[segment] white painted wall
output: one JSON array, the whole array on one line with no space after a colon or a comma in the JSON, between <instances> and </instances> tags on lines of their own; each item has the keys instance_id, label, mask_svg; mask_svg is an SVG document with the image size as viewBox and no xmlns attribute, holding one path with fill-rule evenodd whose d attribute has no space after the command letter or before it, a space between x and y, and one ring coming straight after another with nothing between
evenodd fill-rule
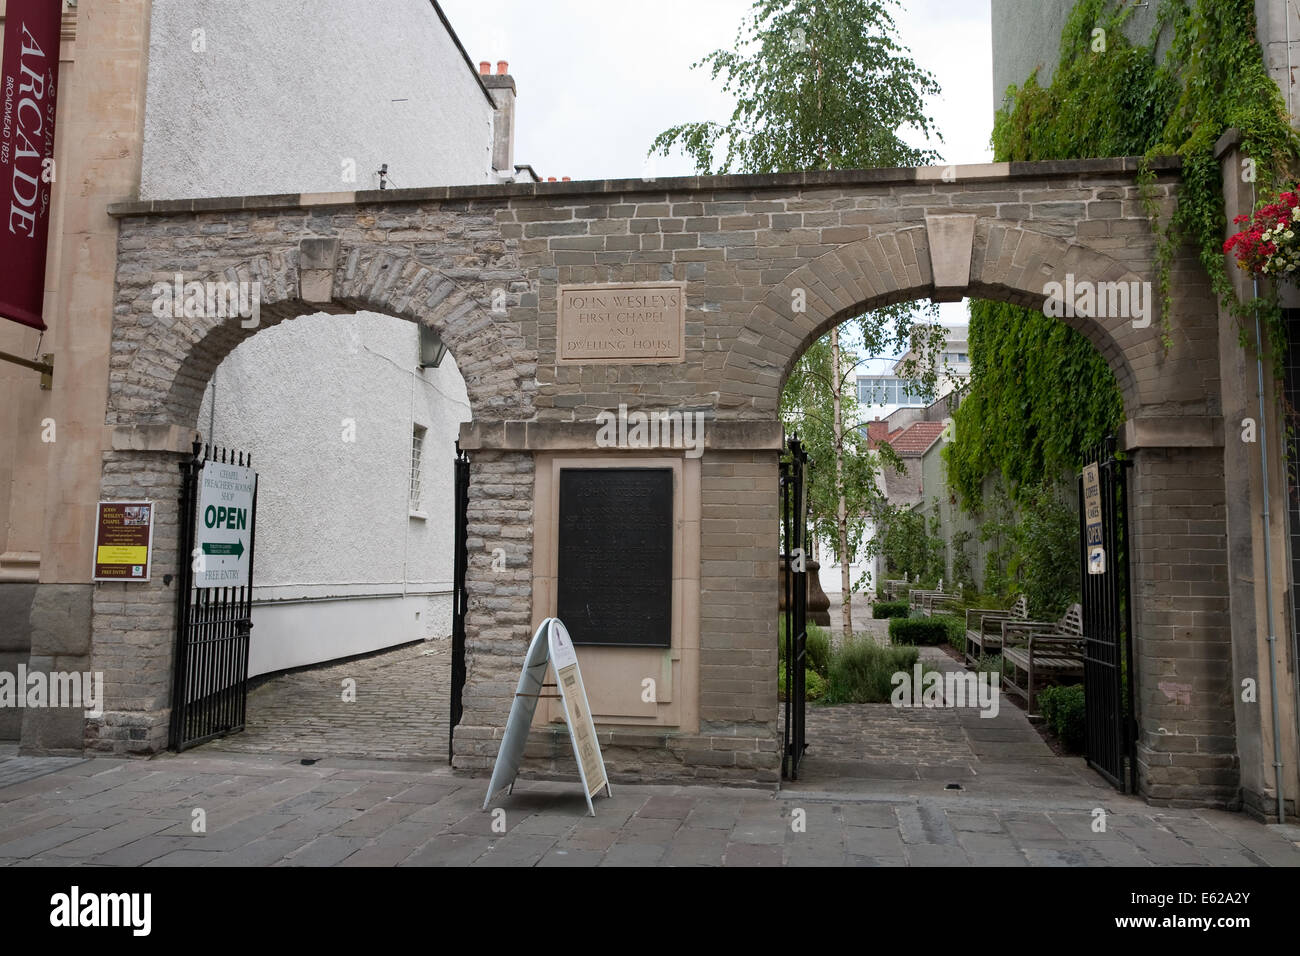
<instances>
[{"instance_id":1,"label":"white painted wall","mask_svg":"<svg viewBox=\"0 0 1300 956\"><path fill-rule=\"evenodd\" d=\"M251 452L260 477L250 675L255 675L449 634L452 567L452 461L458 424L470 417L464 384L450 355L439 370L418 371L417 328L389 317L366 314L352 317L316 315L261 331L226 358L210 383L198 428L211 440ZM150 27L150 51L140 198L155 199L376 189L378 167L386 162L393 187L492 183L493 103L430 0L155 0ZM408 493L412 422L425 425L424 490L426 520L409 516ZM356 420L356 444L342 442L342 419ZM355 162L355 180L346 179L344 160Z\"/></svg>"},{"instance_id":2,"label":"white painted wall","mask_svg":"<svg viewBox=\"0 0 1300 956\"><path fill-rule=\"evenodd\" d=\"M219 366L205 396L197 427L207 439L251 452L259 478L250 675L357 654L413 640L446 637L450 632L453 537L452 494L454 442L460 422L471 418L465 386L450 353L438 369L418 369L418 332L410 322L363 312L354 316L309 315L262 331L244 342ZM412 516L408 500L413 424L427 428L422 458L422 518ZM355 422L355 441L347 441L348 421Z\"/></svg>"},{"instance_id":3,"label":"white painted wall","mask_svg":"<svg viewBox=\"0 0 1300 956\"><path fill-rule=\"evenodd\" d=\"M140 198L157 199L375 189L380 165L387 162L392 183L401 188L491 182L493 104L429 0L155 0L152 13ZM345 160L355 161L355 180L344 179Z\"/></svg>"}]
</instances>

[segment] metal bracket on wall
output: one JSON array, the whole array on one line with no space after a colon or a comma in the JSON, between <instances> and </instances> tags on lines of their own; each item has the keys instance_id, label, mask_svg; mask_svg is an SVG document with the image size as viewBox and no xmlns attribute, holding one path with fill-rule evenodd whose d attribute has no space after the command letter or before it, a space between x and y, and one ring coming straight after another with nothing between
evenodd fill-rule
<instances>
[{"instance_id":1,"label":"metal bracket on wall","mask_svg":"<svg viewBox=\"0 0 1300 956\"><path fill-rule=\"evenodd\" d=\"M52 386L52 381L54 369L53 362L53 353L42 353L40 362L26 359L4 352L0 352L0 360L35 370L41 373L40 386L41 390L50 390Z\"/></svg>"}]
</instances>

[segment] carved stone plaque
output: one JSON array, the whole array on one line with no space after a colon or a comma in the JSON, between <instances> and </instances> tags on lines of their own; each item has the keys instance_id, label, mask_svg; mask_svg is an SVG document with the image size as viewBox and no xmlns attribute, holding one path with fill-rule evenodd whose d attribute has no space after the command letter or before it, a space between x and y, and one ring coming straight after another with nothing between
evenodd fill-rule
<instances>
[{"instance_id":1,"label":"carved stone plaque","mask_svg":"<svg viewBox=\"0 0 1300 956\"><path fill-rule=\"evenodd\" d=\"M670 283L614 285L560 285L558 291L557 364L658 364L684 362L685 304L685 283Z\"/></svg>"},{"instance_id":2,"label":"carved stone plaque","mask_svg":"<svg viewBox=\"0 0 1300 956\"><path fill-rule=\"evenodd\" d=\"M658 647L671 647L673 528L673 473L671 469L596 468L560 470L557 614L576 644Z\"/></svg>"}]
</instances>

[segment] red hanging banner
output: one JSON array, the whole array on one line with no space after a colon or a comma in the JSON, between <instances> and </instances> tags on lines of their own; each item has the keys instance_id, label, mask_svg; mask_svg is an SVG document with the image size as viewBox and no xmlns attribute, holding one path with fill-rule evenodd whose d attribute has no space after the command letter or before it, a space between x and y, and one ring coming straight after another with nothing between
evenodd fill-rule
<instances>
[{"instance_id":1,"label":"red hanging banner","mask_svg":"<svg viewBox=\"0 0 1300 956\"><path fill-rule=\"evenodd\" d=\"M53 182L55 115L61 28L61 0L7 0L4 30L3 59L0 63L0 206L5 213L0 232L0 316L43 331L46 327L42 317L47 243Z\"/></svg>"}]
</instances>

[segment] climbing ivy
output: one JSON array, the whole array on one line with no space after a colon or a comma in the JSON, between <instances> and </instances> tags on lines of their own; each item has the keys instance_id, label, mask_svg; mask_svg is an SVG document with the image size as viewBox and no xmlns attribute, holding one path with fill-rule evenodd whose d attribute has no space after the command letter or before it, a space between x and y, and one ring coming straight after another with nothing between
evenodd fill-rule
<instances>
[{"instance_id":1,"label":"climbing ivy","mask_svg":"<svg viewBox=\"0 0 1300 956\"><path fill-rule=\"evenodd\" d=\"M1040 313L1005 303L972 302L969 340L973 379L955 414L955 439L943 448L950 486L959 493L964 509L978 508L985 475L999 470L1017 501L1033 493L1045 480L1068 474L1077 467L1081 450L1094 445L1123 421L1122 400L1109 367L1089 342L1071 328Z\"/></svg>"},{"instance_id":2,"label":"climbing ivy","mask_svg":"<svg viewBox=\"0 0 1300 956\"><path fill-rule=\"evenodd\" d=\"M1261 204L1290 180L1300 152L1280 91L1269 75L1256 39L1253 0L1162 0L1155 28L1146 44L1132 44L1121 29L1134 8L1121 0L1078 0L1060 36L1060 62L1049 86L1040 86L1035 75L1010 90L994 121L993 142L996 161L1071 159L1126 155L1182 157L1177 206L1166 222L1159 219L1149 166L1140 173L1145 208L1157 237L1158 282L1166 339L1177 317L1170 309L1169 266L1178 250L1190 242L1220 299L1243 320L1260 314L1276 371L1285 356L1285 330L1275 296L1241 304L1234 296L1222 248L1226 225L1220 165L1213 155L1214 144L1229 126L1241 130L1243 153L1254 161L1252 170ZM1122 402L1110 371L1090 343L1042 313L998 303L971 302L972 382L956 417L956 441L945 449L950 478L968 509L977 506L984 475L1000 470L1019 502L1076 465L1083 449L1123 422Z\"/></svg>"}]
</instances>

